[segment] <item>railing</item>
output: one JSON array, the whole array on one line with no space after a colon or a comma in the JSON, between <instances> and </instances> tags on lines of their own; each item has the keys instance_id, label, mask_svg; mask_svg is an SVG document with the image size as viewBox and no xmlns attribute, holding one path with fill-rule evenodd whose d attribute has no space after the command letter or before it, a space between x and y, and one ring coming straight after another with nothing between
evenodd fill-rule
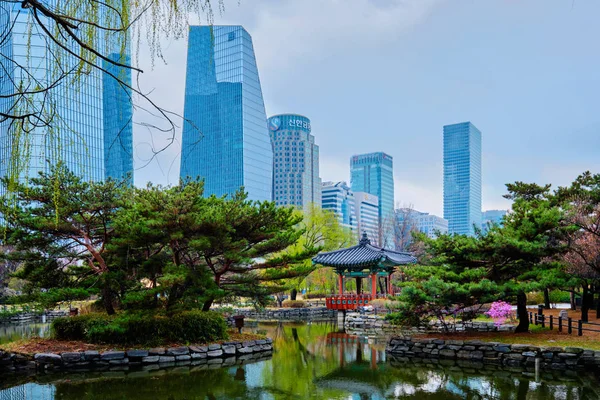
<instances>
[{"instance_id":1,"label":"railing","mask_svg":"<svg viewBox=\"0 0 600 400\"><path fill-rule=\"evenodd\" d=\"M584 331L593 332L600 332L600 329L595 329L588 327L583 327L585 326L600 327L600 323L585 322L581 320L573 320L570 316L566 320L561 317L547 316L542 314L529 312L529 320L530 324L541 325L543 329L548 325L549 329L553 330L555 325L560 333L566 329L568 334L572 334L575 328L576 328L578 336L582 336Z\"/></svg>"},{"instance_id":2,"label":"railing","mask_svg":"<svg viewBox=\"0 0 600 400\"><path fill-rule=\"evenodd\" d=\"M353 310L359 307L368 305L372 298L371 294L364 294L360 295L352 294L334 295L326 297L326 306L328 309L341 310Z\"/></svg>"}]
</instances>

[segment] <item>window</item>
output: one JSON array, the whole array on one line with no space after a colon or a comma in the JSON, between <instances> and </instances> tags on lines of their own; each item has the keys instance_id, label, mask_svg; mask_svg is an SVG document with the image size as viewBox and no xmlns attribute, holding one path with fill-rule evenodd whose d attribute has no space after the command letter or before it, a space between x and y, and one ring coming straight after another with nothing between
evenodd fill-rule
<instances>
[{"instance_id":1,"label":"window","mask_svg":"<svg viewBox=\"0 0 600 400\"><path fill-rule=\"evenodd\" d=\"M228 41L233 41L235 38L235 32L229 32L228 37Z\"/></svg>"}]
</instances>

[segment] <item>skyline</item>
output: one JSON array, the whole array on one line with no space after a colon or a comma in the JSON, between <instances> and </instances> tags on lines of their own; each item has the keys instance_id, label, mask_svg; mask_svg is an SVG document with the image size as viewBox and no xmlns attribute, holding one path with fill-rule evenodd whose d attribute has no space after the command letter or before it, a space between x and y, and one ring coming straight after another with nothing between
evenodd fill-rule
<instances>
[{"instance_id":1,"label":"skyline","mask_svg":"<svg viewBox=\"0 0 600 400\"><path fill-rule=\"evenodd\" d=\"M250 3L242 0L241 7L229 2L222 17L216 16L215 23L242 24L252 35L260 73L267 115L292 112L311 116L316 143L321 149L321 177L323 181L349 181L348 161L352 155L383 150L394 157L395 197L400 206L412 204L415 208L442 216L442 126L469 119L485 133L483 141L483 209L508 209L510 202L501 197L505 192L504 184L518 180L565 185L585 170L599 171L600 163L594 151L600 144L600 121L595 115L598 104L600 57L589 50L600 31L592 18L600 9L600 4L547 4L540 0L522 4L505 1L483 2L467 1L359 1L350 10L328 1L303 3L263 1ZM181 110L186 41L180 40L165 47L166 65L157 64L154 70L142 74L142 83L155 90L152 95L169 102L175 110ZM154 160L150 166L136 172L138 186L151 178L158 183L177 183L178 151L174 145L158 157L160 168ZM137 130L136 154L146 160L148 146ZM315 22L311 31L297 29L306 19ZM444 62L445 69L436 68Z\"/></svg>"}]
</instances>

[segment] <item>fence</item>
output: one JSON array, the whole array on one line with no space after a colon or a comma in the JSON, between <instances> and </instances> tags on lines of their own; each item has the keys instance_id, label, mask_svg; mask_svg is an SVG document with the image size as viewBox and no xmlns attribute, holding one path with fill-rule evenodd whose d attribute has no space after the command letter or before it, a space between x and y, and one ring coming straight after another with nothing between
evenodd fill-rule
<instances>
[{"instance_id":1,"label":"fence","mask_svg":"<svg viewBox=\"0 0 600 400\"><path fill-rule=\"evenodd\" d=\"M541 325L544 329L547 324L551 331L556 326L559 332L563 332L566 328L567 334L572 334L575 328L577 331L577 335L582 336L584 331L593 332L600 332L600 324L598 323L585 322L581 320L573 320L570 316L566 320L561 317L547 316L543 314L529 312L529 320L530 324ZM591 327L583 327L587 325ZM599 328L592 329L597 326Z\"/></svg>"}]
</instances>

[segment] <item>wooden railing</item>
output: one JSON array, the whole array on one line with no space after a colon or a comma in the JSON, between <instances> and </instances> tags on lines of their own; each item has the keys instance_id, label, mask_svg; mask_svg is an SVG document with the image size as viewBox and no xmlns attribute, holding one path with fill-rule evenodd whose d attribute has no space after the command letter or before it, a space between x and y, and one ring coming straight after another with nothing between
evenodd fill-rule
<instances>
[{"instance_id":1,"label":"wooden railing","mask_svg":"<svg viewBox=\"0 0 600 400\"><path fill-rule=\"evenodd\" d=\"M572 334L575 329L577 330L577 335L582 336L584 331L593 332L600 332L600 323L585 322L581 320L574 320L570 317L564 319L560 317L548 316L537 313L529 312L529 320L530 324L541 325L544 329L547 325L550 330L552 330L556 327L559 332L563 332L565 329L568 334Z\"/></svg>"}]
</instances>

